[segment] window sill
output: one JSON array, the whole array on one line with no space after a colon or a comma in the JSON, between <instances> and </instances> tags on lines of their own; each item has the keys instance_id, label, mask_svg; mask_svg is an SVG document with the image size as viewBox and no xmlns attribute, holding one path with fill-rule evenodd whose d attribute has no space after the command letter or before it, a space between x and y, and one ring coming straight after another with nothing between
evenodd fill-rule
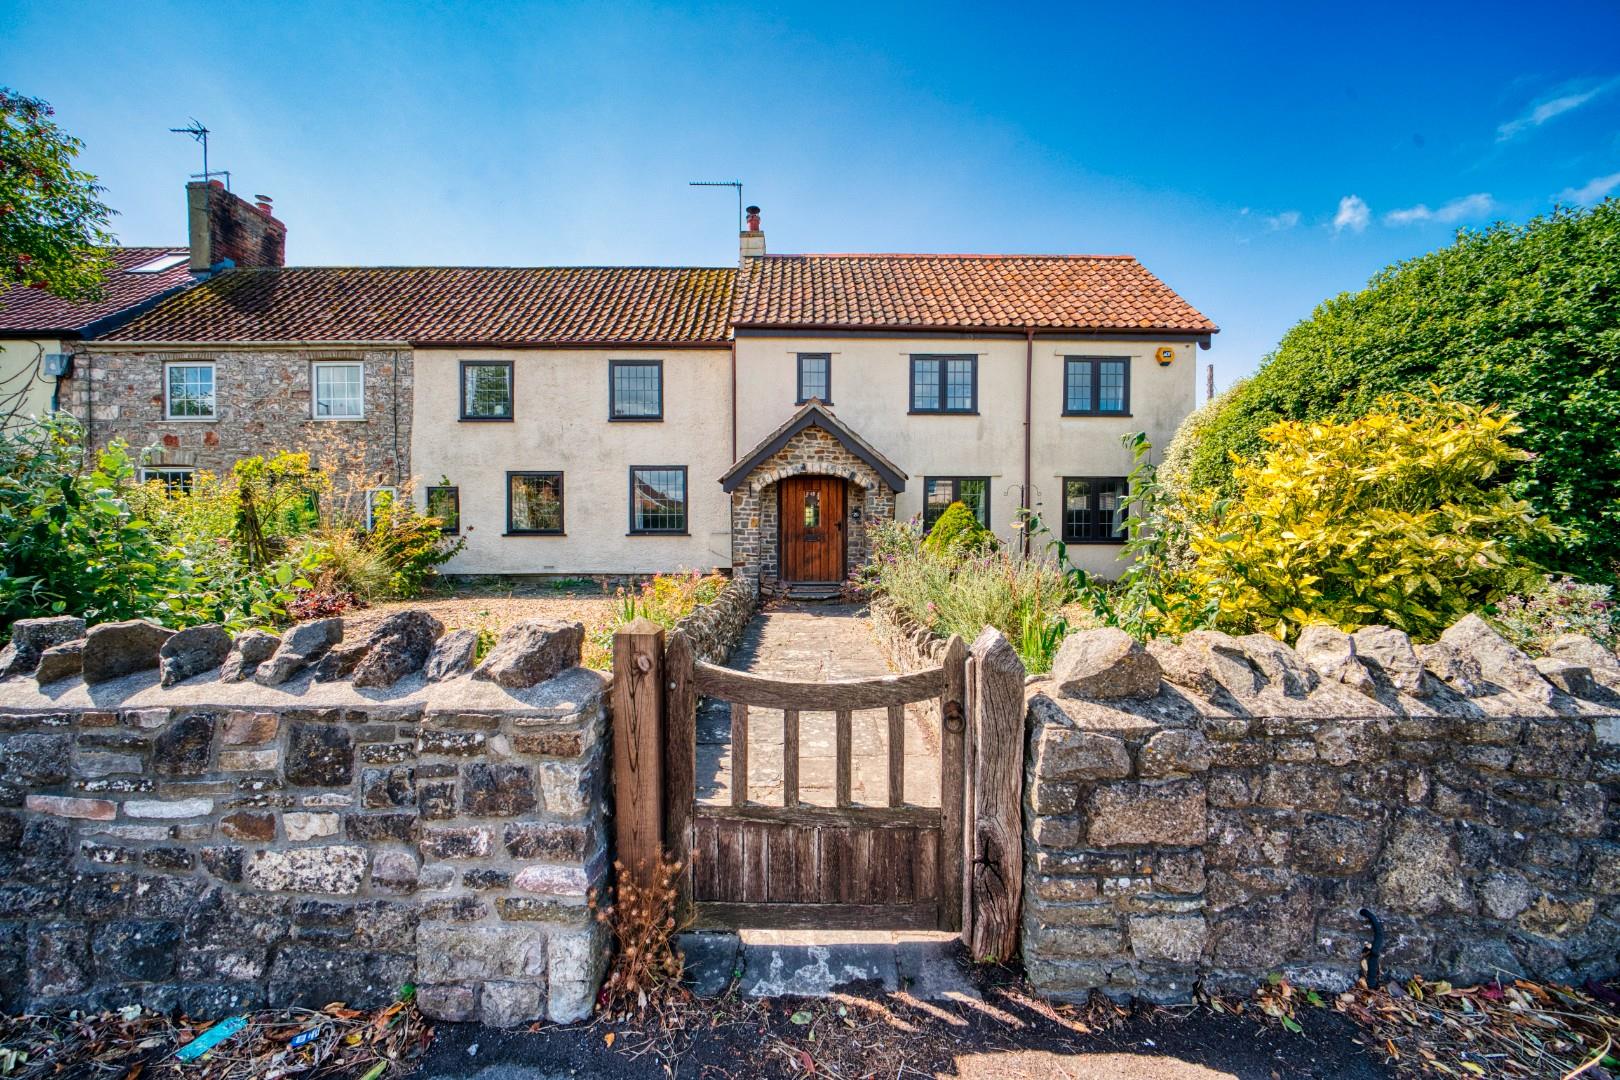
<instances>
[{"instance_id":1,"label":"window sill","mask_svg":"<svg viewBox=\"0 0 1620 1080\"><path fill-rule=\"evenodd\" d=\"M795 406L803 406L810 403L811 400L816 400L825 407L833 407L834 403L829 400L804 398L806 399L800 399L795 402Z\"/></svg>"},{"instance_id":2,"label":"window sill","mask_svg":"<svg viewBox=\"0 0 1620 1080\"><path fill-rule=\"evenodd\" d=\"M1118 539L1063 539L1063 543L1068 546L1121 546L1127 542L1124 538Z\"/></svg>"},{"instance_id":3,"label":"window sill","mask_svg":"<svg viewBox=\"0 0 1620 1080\"><path fill-rule=\"evenodd\" d=\"M662 415L647 417L631 416L620 417L610 416L608 419L610 423L649 423L662 422L664 419Z\"/></svg>"},{"instance_id":4,"label":"window sill","mask_svg":"<svg viewBox=\"0 0 1620 1080\"><path fill-rule=\"evenodd\" d=\"M1129 412L1097 412L1093 411L1081 412L1064 410L1061 415L1066 418L1132 418L1133 414Z\"/></svg>"},{"instance_id":5,"label":"window sill","mask_svg":"<svg viewBox=\"0 0 1620 1080\"><path fill-rule=\"evenodd\" d=\"M626 532L627 537L689 537L693 534L687 531L662 531L648 530L634 531Z\"/></svg>"},{"instance_id":6,"label":"window sill","mask_svg":"<svg viewBox=\"0 0 1620 1080\"><path fill-rule=\"evenodd\" d=\"M564 531L547 531L525 530L515 531L509 530L500 534L504 537L538 537L542 538L551 537L563 537L567 535Z\"/></svg>"},{"instance_id":7,"label":"window sill","mask_svg":"<svg viewBox=\"0 0 1620 1080\"><path fill-rule=\"evenodd\" d=\"M485 423L510 423L514 422L514 418L509 416L505 417L489 417L465 416L458 417L458 422Z\"/></svg>"},{"instance_id":8,"label":"window sill","mask_svg":"<svg viewBox=\"0 0 1620 1080\"><path fill-rule=\"evenodd\" d=\"M929 410L909 409L907 415L922 416L980 416L979 410Z\"/></svg>"},{"instance_id":9,"label":"window sill","mask_svg":"<svg viewBox=\"0 0 1620 1080\"><path fill-rule=\"evenodd\" d=\"M366 422L369 418L362 416L357 416L353 417L310 417L310 422L321 423L349 423Z\"/></svg>"},{"instance_id":10,"label":"window sill","mask_svg":"<svg viewBox=\"0 0 1620 1080\"><path fill-rule=\"evenodd\" d=\"M219 417L181 417L165 416L161 422L166 423L215 423L219 421Z\"/></svg>"}]
</instances>

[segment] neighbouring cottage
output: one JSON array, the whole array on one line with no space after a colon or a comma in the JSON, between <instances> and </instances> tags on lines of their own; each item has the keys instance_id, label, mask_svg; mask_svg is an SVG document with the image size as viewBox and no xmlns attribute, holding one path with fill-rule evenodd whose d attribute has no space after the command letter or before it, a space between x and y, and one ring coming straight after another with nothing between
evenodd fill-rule
<instances>
[{"instance_id":1,"label":"neighbouring cottage","mask_svg":"<svg viewBox=\"0 0 1620 1080\"><path fill-rule=\"evenodd\" d=\"M863 558L870 522L921 515L926 523L957 499L1009 542L1019 508L1036 510L1084 568L1107 575L1116 567L1131 456L1119 437L1138 430L1162 446L1195 405L1195 351L1217 327L1129 256L919 255L767 255L756 207L740 237L739 267L283 267L280 222L215 185L192 184L191 248L200 283L83 346L67 397L98 445L116 437L149 448L147 466L171 483L186 484L193 469L222 471L243 455L307 448L357 500L404 487L467 542L445 569L450 574L622 574L721 566L767 587L832 591Z\"/></svg>"}]
</instances>

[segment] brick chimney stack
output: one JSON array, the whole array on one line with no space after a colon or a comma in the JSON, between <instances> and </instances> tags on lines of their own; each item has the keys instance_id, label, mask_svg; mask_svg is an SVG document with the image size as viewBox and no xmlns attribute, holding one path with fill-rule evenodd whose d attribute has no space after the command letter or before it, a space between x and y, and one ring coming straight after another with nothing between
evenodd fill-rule
<instances>
[{"instance_id":1,"label":"brick chimney stack","mask_svg":"<svg viewBox=\"0 0 1620 1080\"><path fill-rule=\"evenodd\" d=\"M271 201L267 196L256 196L257 206L229 192L219 180L190 182L187 186L188 220L192 272L205 272L226 264L244 268L284 266L286 226L273 216Z\"/></svg>"},{"instance_id":2,"label":"brick chimney stack","mask_svg":"<svg viewBox=\"0 0 1620 1080\"><path fill-rule=\"evenodd\" d=\"M749 205L746 209L746 228L740 232L740 261L745 267L748 258L763 257L766 253L765 239L760 222L760 207Z\"/></svg>"}]
</instances>

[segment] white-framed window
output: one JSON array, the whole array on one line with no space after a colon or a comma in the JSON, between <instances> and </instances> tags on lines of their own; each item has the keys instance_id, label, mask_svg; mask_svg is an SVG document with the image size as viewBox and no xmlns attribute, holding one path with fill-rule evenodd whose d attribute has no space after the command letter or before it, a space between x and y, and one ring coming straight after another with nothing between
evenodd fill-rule
<instances>
[{"instance_id":1,"label":"white-framed window","mask_svg":"<svg viewBox=\"0 0 1620 1080\"><path fill-rule=\"evenodd\" d=\"M140 483L161 482L169 492L187 492L191 490L194 469L189 467L163 466L141 467L139 474Z\"/></svg>"},{"instance_id":2,"label":"white-framed window","mask_svg":"<svg viewBox=\"0 0 1620 1080\"><path fill-rule=\"evenodd\" d=\"M365 502L365 527L369 531L375 527L375 516L377 512L392 503L397 493L395 487L387 486L367 490Z\"/></svg>"},{"instance_id":3,"label":"white-framed window","mask_svg":"<svg viewBox=\"0 0 1620 1080\"><path fill-rule=\"evenodd\" d=\"M313 418L319 420L363 419L363 391L364 387L363 364L359 362L335 361L317 361L312 364L311 376L312 386Z\"/></svg>"},{"instance_id":4,"label":"white-framed window","mask_svg":"<svg viewBox=\"0 0 1620 1080\"><path fill-rule=\"evenodd\" d=\"M169 420L212 420L216 418L215 367L212 361L167 362L164 366L164 390L165 418Z\"/></svg>"}]
</instances>

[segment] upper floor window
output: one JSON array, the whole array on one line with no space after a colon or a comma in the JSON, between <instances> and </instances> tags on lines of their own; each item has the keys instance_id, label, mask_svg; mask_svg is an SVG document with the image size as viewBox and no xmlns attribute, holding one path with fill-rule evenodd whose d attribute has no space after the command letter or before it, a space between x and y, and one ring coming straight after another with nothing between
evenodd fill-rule
<instances>
[{"instance_id":1,"label":"upper floor window","mask_svg":"<svg viewBox=\"0 0 1620 1080\"><path fill-rule=\"evenodd\" d=\"M923 523L926 530L930 530L942 514L952 503L960 501L972 510L981 525L989 529L990 515L990 485L988 477L925 477L924 484L925 505Z\"/></svg>"},{"instance_id":2,"label":"upper floor window","mask_svg":"<svg viewBox=\"0 0 1620 1080\"><path fill-rule=\"evenodd\" d=\"M1129 358L1070 357L1065 357L1064 415L1125 415L1129 413Z\"/></svg>"},{"instance_id":3,"label":"upper floor window","mask_svg":"<svg viewBox=\"0 0 1620 1080\"><path fill-rule=\"evenodd\" d=\"M662 360L615 360L610 362L610 420L662 420Z\"/></svg>"},{"instance_id":4,"label":"upper floor window","mask_svg":"<svg viewBox=\"0 0 1620 1080\"><path fill-rule=\"evenodd\" d=\"M508 472L507 534L546 534L559 535L563 533L563 473L556 471L542 472Z\"/></svg>"},{"instance_id":5,"label":"upper floor window","mask_svg":"<svg viewBox=\"0 0 1620 1080\"><path fill-rule=\"evenodd\" d=\"M456 534L460 533L459 522L459 487L453 486L431 486L426 489L426 507L427 515L439 519L441 523L441 531L446 534Z\"/></svg>"},{"instance_id":6,"label":"upper floor window","mask_svg":"<svg viewBox=\"0 0 1620 1080\"><path fill-rule=\"evenodd\" d=\"M633 467L630 471L630 533L635 534L683 534L687 533L687 469L683 466L658 466L654 467Z\"/></svg>"},{"instance_id":7,"label":"upper floor window","mask_svg":"<svg viewBox=\"0 0 1620 1080\"><path fill-rule=\"evenodd\" d=\"M165 364L164 384L165 418L172 420L216 419L215 367L212 361L195 362L174 362Z\"/></svg>"},{"instance_id":8,"label":"upper floor window","mask_svg":"<svg viewBox=\"0 0 1620 1080\"><path fill-rule=\"evenodd\" d=\"M508 421L513 419L513 364L507 361L462 361L461 366L461 420L495 420Z\"/></svg>"},{"instance_id":9,"label":"upper floor window","mask_svg":"<svg viewBox=\"0 0 1620 1080\"><path fill-rule=\"evenodd\" d=\"M830 353L799 353L797 357L797 403L801 405L813 399L818 400L825 404L831 404L830 389Z\"/></svg>"},{"instance_id":10,"label":"upper floor window","mask_svg":"<svg viewBox=\"0 0 1620 1080\"><path fill-rule=\"evenodd\" d=\"M1125 521L1127 516L1129 483L1125 477L1065 477L1063 482L1064 493L1062 535L1065 543L1118 543L1126 539Z\"/></svg>"},{"instance_id":11,"label":"upper floor window","mask_svg":"<svg viewBox=\"0 0 1620 1080\"><path fill-rule=\"evenodd\" d=\"M358 362L339 362L323 361L312 363L313 401L313 415L315 419L363 419L363 365Z\"/></svg>"},{"instance_id":12,"label":"upper floor window","mask_svg":"<svg viewBox=\"0 0 1620 1080\"><path fill-rule=\"evenodd\" d=\"M910 410L914 413L977 413L977 355L913 355L911 359L911 393Z\"/></svg>"}]
</instances>

